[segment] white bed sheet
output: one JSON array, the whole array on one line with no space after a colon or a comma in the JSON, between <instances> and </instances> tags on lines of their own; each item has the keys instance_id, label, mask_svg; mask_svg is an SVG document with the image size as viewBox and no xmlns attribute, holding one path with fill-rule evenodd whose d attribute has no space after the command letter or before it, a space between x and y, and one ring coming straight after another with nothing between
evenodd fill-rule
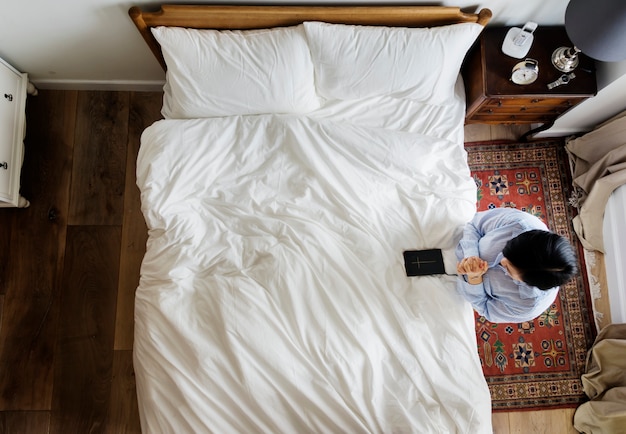
<instances>
[{"instance_id":1,"label":"white bed sheet","mask_svg":"<svg viewBox=\"0 0 626 434\"><path fill-rule=\"evenodd\" d=\"M330 104L308 117L268 115L197 120L161 120L143 133L137 171L143 211L149 228L149 239L136 296L134 360L142 428L146 433L486 433L491 432L491 401L477 355L472 308L455 293L455 276L405 277L402 251L435 247L453 249L464 225L474 214L476 194L462 142L462 104L404 109L384 100L362 102L361 109ZM371 107L379 107L378 116L371 114Z\"/></svg>"}]
</instances>

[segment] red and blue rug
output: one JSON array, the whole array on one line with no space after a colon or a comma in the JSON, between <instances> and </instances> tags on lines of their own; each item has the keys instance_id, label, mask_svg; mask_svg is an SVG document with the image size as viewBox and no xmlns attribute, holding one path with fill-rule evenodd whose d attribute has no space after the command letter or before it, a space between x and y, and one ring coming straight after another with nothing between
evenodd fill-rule
<instances>
[{"instance_id":1,"label":"red and blue rug","mask_svg":"<svg viewBox=\"0 0 626 434\"><path fill-rule=\"evenodd\" d=\"M579 250L579 276L562 287L554 304L537 318L529 322L493 324L475 313L477 345L484 373L489 385L494 411L515 411L577 406L586 400L580 378L585 366L586 355L595 337L592 308L582 250L573 230L571 223L575 210L567 204L571 185L567 158L562 138L527 143L491 142L465 143L469 164L478 189L478 210L502 207L516 208L535 215L544 221L551 230L570 239Z\"/></svg>"}]
</instances>

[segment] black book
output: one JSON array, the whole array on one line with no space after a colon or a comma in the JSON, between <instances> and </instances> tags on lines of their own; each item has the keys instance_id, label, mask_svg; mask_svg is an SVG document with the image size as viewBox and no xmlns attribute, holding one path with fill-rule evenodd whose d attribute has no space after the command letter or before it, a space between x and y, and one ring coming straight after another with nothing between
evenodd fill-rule
<instances>
[{"instance_id":1,"label":"black book","mask_svg":"<svg viewBox=\"0 0 626 434\"><path fill-rule=\"evenodd\" d=\"M439 274L445 274L445 270L442 253L441 249L427 249L429 250L407 251L403 252L406 272L407 276L415 276Z\"/></svg>"}]
</instances>

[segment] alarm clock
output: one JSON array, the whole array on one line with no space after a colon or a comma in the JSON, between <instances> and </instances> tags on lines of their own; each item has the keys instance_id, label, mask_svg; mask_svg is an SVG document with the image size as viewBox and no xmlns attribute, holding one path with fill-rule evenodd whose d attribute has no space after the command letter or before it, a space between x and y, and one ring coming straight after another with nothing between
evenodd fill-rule
<instances>
[{"instance_id":1,"label":"alarm clock","mask_svg":"<svg viewBox=\"0 0 626 434\"><path fill-rule=\"evenodd\" d=\"M537 60L528 58L518 63L513 67L511 75L511 81L516 84L521 85L527 85L533 83L537 79L539 70Z\"/></svg>"}]
</instances>

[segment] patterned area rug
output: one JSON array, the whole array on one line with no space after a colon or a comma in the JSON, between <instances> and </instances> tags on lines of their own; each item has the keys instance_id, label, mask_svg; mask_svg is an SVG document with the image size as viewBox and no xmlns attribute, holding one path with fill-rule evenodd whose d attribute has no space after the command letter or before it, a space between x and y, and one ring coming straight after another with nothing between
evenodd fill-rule
<instances>
[{"instance_id":1,"label":"patterned area rug","mask_svg":"<svg viewBox=\"0 0 626 434\"><path fill-rule=\"evenodd\" d=\"M544 221L551 230L570 239L578 247L580 274L576 279L563 286L554 304L535 320L522 323L494 324L475 314L478 351L491 393L494 411L532 410L562 407L575 407L586 400L580 379L584 370L586 355L595 337L591 304L582 251L571 225L574 209L567 204L570 189L569 168L563 140L551 140L526 143L494 142L465 143L470 166L478 188L478 210L502 207L516 208L537 216Z\"/></svg>"}]
</instances>

